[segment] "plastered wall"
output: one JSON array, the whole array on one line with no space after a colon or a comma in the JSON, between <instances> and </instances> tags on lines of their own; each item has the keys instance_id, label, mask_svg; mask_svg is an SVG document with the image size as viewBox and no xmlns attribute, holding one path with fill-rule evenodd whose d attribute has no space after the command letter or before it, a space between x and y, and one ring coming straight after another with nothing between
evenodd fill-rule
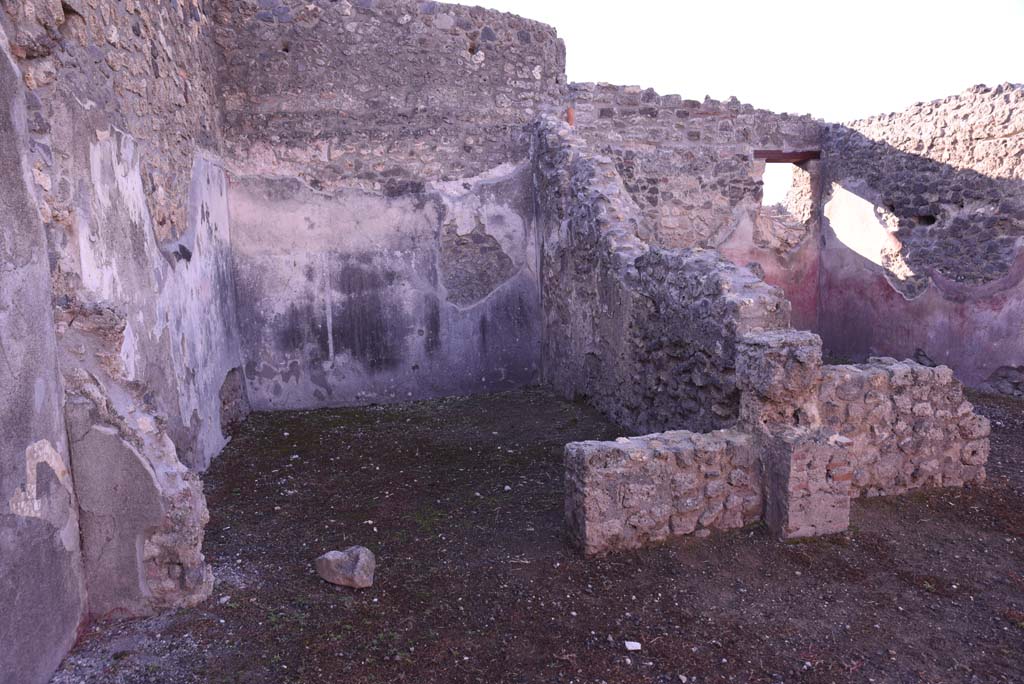
<instances>
[{"instance_id":1,"label":"plastered wall","mask_svg":"<svg viewBox=\"0 0 1024 684\"><path fill-rule=\"evenodd\" d=\"M28 143L25 97L20 71L7 50L7 37L0 25L0 179L0 283L0 523L0 593L5 599L0 618L0 683L44 682L74 641L86 600L80 553L77 499L73 489L63 410L63 391L56 363L57 351L51 309L50 273L46 257L46 238L33 191L30 170L25 163Z\"/></svg>"},{"instance_id":2,"label":"plastered wall","mask_svg":"<svg viewBox=\"0 0 1024 684\"><path fill-rule=\"evenodd\" d=\"M207 513L197 474L227 441L220 422L220 389L228 372L240 366L228 249L227 185L216 152L217 122L213 94L213 50L203 3L11 0L0 11L4 56L3 112L16 127L2 137L6 155L17 154L23 174L4 173L4 178L25 178L25 194L3 215L19 218L11 233L19 253L3 254L3 272L12 263L42 269L31 282L4 284L4 293L17 293L13 310L31 316L31 329L13 321L4 330L19 331L19 345L32 344L34 392L20 391L19 407L33 407L32 421L11 412L0 442L16 446L2 458L4 510L32 511L32 522L17 522L21 537L4 537L0 556L14 564L2 573L21 602L0 613L4 662L0 672L18 682L44 681L69 647L82 621L99 616L139 615L203 600L212 588L212 575L200 552ZM35 523L64 510L62 526L75 525L61 554L46 548L53 536ZM48 419L57 436L36 435L30 446L14 436L53 409L57 417Z\"/></svg>"},{"instance_id":3,"label":"plastered wall","mask_svg":"<svg viewBox=\"0 0 1024 684\"><path fill-rule=\"evenodd\" d=\"M458 182L429 184L422 192L391 197L355 189L326 193L314 191L295 180L235 181L230 192L233 222L233 256L245 372L251 401L256 408L272 409L387 402L506 389L538 381L540 357L540 299L531 179L527 164L508 164L487 175Z\"/></svg>"},{"instance_id":4,"label":"plastered wall","mask_svg":"<svg viewBox=\"0 0 1024 684\"><path fill-rule=\"evenodd\" d=\"M441 4L397 1L304 3L282 1L265 3L223 2L218 9L216 39L225 56L219 78L230 183L235 276L245 359L245 380L254 405L261 408L290 408L407 400L451 394L492 391L536 382L540 367L540 291L528 125L541 111L564 106L564 48L551 27L497 12Z\"/></svg>"}]
</instances>

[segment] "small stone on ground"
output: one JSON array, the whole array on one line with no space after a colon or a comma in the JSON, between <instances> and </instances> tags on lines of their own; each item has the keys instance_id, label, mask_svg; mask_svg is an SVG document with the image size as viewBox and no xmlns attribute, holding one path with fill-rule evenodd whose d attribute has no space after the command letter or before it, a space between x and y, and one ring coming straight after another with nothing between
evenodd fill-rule
<instances>
[{"instance_id":1,"label":"small stone on ground","mask_svg":"<svg viewBox=\"0 0 1024 684\"><path fill-rule=\"evenodd\" d=\"M376 563L374 554L367 548L360 546L354 546L342 551L332 550L316 559L315 564L317 572L321 578L333 584L357 588L369 588L373 583Z\"/></svg>"}]
</instances>

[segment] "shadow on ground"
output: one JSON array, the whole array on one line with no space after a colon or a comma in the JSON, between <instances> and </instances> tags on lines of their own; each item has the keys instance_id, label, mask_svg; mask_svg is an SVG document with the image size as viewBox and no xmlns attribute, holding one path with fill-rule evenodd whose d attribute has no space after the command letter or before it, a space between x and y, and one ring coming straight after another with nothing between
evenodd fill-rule
<instances>
[{"instance_id":1,"label":"shadow on ground","mask_svg":"<svg viewBox=\"0 0 1024 684\"><path fill-rule=\"evenodd\" d=\"M54 680L58 683L255 682L666 682L1021 682L1024 674L1024 499L1005 484L855 502L849 534L797 544L777 544L761 526L599 559L583 559L562 544L562 445L569 440L616 437L619 432L588 407L562 401L543 391L529 390L496 395L361 409L253 415L205 478L212 513L205 550L219 580L212 599L196 608L142 621L103 624L89 629ZM368 545L379 557L375 587L360 592L330 585L317 578L311 562L326 549ZM1019 459L1024 432L1018 419L1015 437L997 423L994 459ZM640 652L626 652L626 639L642 643Z\"/></svg>"}]
</instances>

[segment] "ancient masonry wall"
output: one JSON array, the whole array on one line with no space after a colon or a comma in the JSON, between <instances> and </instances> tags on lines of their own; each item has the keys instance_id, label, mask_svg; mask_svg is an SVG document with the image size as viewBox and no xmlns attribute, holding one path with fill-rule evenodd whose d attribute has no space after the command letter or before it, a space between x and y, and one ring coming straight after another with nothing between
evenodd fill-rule
<instances>
[{"instance_id":1,"label":"ancient masonry wall","mask_svg":"<svg viewBox=\"0 0 1024 684\"><path fill-rule=\"evenodd\" d=\"M567 529L574 542L590 553L637 547L696 532L700 536L707 536L709 530L737 528L759 520L763 513L762 485L756 448L750 436L733 429L700 434L686 431L672 431L608 442L580 442L566 446L567 486L566 503Z\"/></svg>"},{"instance_id":2,"label":"ancient masonry wall","mask_svg":"<svg viewBox=\"0 0 1024 684\"><path fill-rule=\"evenodd\" d=\"M830 352L853 360L875 355L918 358L928 364L949 364L963 383L1013 394L1024 394L1024 345L1020 333L1024 320L1024 262L1019 250L1024 234L1024 86L1006 84L991 88L979 85L957 96L913 106L906 111L829 127L823 141L826 167L819 329Z\"/></svg>"},{"instance_id":3,"label":"ancient masonry wall","mask_svg":"<svg viewBox=\"0 0 1024 684\"><path fill-rule=\"evenodd\" d=\"M1019 390L1020 262L1012 260L1020 222L1020 88L981 89L900 117L828 129L807 118L775 115L732 102L694 102L633 88L564 84L564 47L552 28L499 12L407 0L5 0L0 11L0 167L7 182L0 190L0 594L16 598L0 615L0 682L43 682L89 616L140 615L204 600L213 579L200 551L208 513L198 477L248 410L366 403L501 389L542 379L568 396L583 397L635 433L669 432L608 444L569 445L569 532L591 552L765 520L783 538L840 531L848 522L850 496L980 480L987 451L987 423L974 414L947 370L879 359L863 366L822 367L820 339L788 327L812 325L818 312L818 165L806 162L783 209L760 209L762 166L754 150L809 151L824 143L829 176L821 291L832 298L822 326L826 338L882 349L898 338L917 345L916 328L951 341L940 348L921 346L918 359L949 361L964 379ZM885 233L866 258L842 242L847 217ZM968 239L961 272L953 244L972 231L995 246L990 255ZM922 116L935 125L912 135Z\"/></svg>"},{"instance_id":4,"label":"ancient masonry wall","mask_svg":"<svg viewBox=\"0 0 1024 684\"><path fill-rule=\"evenodd\" d=\"M644 222L610 158L593 154L568 126L548 119L539 126L536 162L544 248L545 378L565 393L582 395L628 427L662 422L691 428L608 442L573 443L566 446L566 527L569 538L588 553L634 548L675 536L739 527L762 518L783 539L840 532L848 527L850 498L859 494L899 493L915 487L953 485L984 480L989 421L973 413L950 369L882 358L862 367L822 366L822 340L816 335L787 328L788 308L774 289L756 281L744 282L743 272L710 252L654 248L637 239ZM699 316L713 312L714 327Z\"/></svg>"},{"instance_id":5,"label":"ancient masonry wall","mask_svg":"<svg viewBox=\"0 0 1024 684\"><path fill-rule=\"evenodd\" d=\"M47 339L56 340L53 355L39 354L37 390L25 392L19 401L45 415L50 405L48 371L61 369L57 397L59 437L52 437L14 455L4 454L2 557L15 563L2 574L27 601L26 586L44 592L33 605L8 607L0 621L5 646L0 671L21 681L40 681L65 652L81 621L89 616L136 615L203 600L212 588L212 575L200 552L207 512L199 480L187 467L202 470L226 442L220 419L222 383L240 363L230 267L226 180L217 158L218 119L211 66L216 60L203 3L96 0L11 0L0 11L4 49L15 59L14 78L26 91L4 85L0 107L21 119L22 161L30 183L31 208L21 212L39 222L40 236L23 244L33 247L32 263L48 266L48 276L24 301L33 303L34 332L7 349L16 357L23 345L46 345L46 321L57 320ZM81 553L71 547L62 559L45 544L8 543L8 534L23 534L62 508L78 515ZM244 412L244 397L234 397L232 410Z\"/></svg>"},{"instance_id":6,"label":"ancient masonry wall","mask_svg":"<svg viewBox=\"0 0 1024 684\"><path fill-rule=\"evenodd\" d=\"M711 250L671 250L649 245L639 238L645 220L623 185L612 158L593 154L566 123L549 118L538 126L535 161L538 213L541 234L544 331L543 346L544 380L569 397L584 397L623 426L638 433L685 427L700 431L728 427L737 420L739 403L734 374L735 341L749 330L787 327L790 308L779 290L761 282L747 270L728 263Z\"/></svg>"},{"instance_id":7,"label":"ancient masonry wall","mask_svg":"<svg viewBox=\"0 0 1024 684\"><path fill-rule=\"evenodd\" d=\"M878 359L860 366L821 366L821 340L812 334L787 331L748 334L741 342L737 365L742 396L741 421L732 429L702 434L674 431L608 442L583 442L566 445L566 529L571 540L588 554L643 546L677 536L737 528L762 519L783 539L841 532L848 527L851 497L898 494L920 487L955 486L984 480L988 449L989 422L964 401L962 388L947 367L931 368L909 361Z\"/></svg>"},{"instance_id":8,"label":"ancient masonry wall","mask_svg":"<svg viewBox=\"0 0 1024 684\"><path fill-rule=\"evenodd\" d=\"M766 282L782 288L793 305L793 323L803 330L816 324L818 269L818 215L815 211L820 171L818 161L807 161L796 175L805 179L806 197L790 210L762 207L762 177L766 162L754 158L754 151L818 151L821 146L822 123L811 118L759 110L732 99L728 102L684 100L677 95L659 96L654 90L601 84L572 84L570 91L577 131L599 153L610 157L649 226L640 237L649 243L668 248L693 247L713 248L741 266L756 262Z\"/></svg>"},{"instance_id":9,"label":"ancient masonry wall","mask_svg":"<svg viewBox=\"0 0 1024 684\"><path fill-rule=\"evenodd\" d=\"M510 15L473 8L396 0L320 3L277 0L258 4L233 0L219 3L217 40L225 56L219 80L224 106L225 149L231 168L233 267L242 332L245 378L253 405L264 409L341 405L498 390L537 381L540 362L540 291L528 124L543 110L564 108L564 47L552 28Z\"/></svg>"},{"instance_id":10,"label":"ancient masonry wall","mask_svg":"<svg viewBox=\"0 0 1024 684\"><path fill-rule=\"evenodd\" d=\"M85 604L79 537L78 507L72 483L53 320L51 316L50 273L46 257L46 237L37 207L30 168L25 162L29 142L25 103L26 93L19 70L8 51L4 26L0 25L0 306L0 596L4 597L0 620L0 683L45 681L77 637L76 629Z\"/></svg>"},{"instance_id":11,"label":"ancient masonry wall","mask_svg":"<svg viewBox=\"0 0 1024 684\"><path fill-rule=\"evenodd\" d=\"M229 351L236 337L227 244L229 240L223 173L216 160L218 120L211 64L215 63L209 20L197 3L21 0L7 4L5 18L12 26L12 52L20 57L24 80L31 92L27 101L32 171L48 236L55 300L62 317L84 331L91 315L122 318L125 343L116 349L123 379L111 381L104 391L114 395L113 385L145 384L148 392L146 403L180 449L182 462L202 468L225 442L217 419L220 383L239 359ZM68 344L61 347L70 353L81 353Z\"/></svg>"},{"instance_id":12,"label":"ancient masonry wall","mask_svg":"<svg viewBox=\"0 0 1024 684\"><path fill-rule=\"evenodd\" d=\"M842 437L851 440L852 495L896 495L922 486L956 486L983 480L989 451L987 420L973 412L973 406L964 399L962 385L953 378L952 370L944 366L933 368L907 361L899 362L891 358L879 358L860 365L825 366L819 396L822 422Z\"/></svg>"}]
</instances>

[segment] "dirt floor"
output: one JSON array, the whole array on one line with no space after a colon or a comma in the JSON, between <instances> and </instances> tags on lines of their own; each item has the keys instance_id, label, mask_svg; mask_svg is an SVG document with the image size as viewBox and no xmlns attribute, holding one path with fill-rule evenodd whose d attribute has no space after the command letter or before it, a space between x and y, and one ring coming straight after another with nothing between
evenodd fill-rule
<instances>
[{"instance_id":1,"label":"dirt floor","mask_svg":"<svg viewBox=\"0 0 1024 684\"><path fill-rule=\"evenodd\" d=\"M994 483L1005 483L1016 489L1018 493L1024 494L1024 400L1008 397L968 391L968 399L975 405L976 411L990 418L993 430L991 437L992 455L986 471Z\"/></svg>"},{"instance_id":2,"label":"dirt floor","mask_svg":"<svg viewBox=\"0 0 1024 684\"><path fill-rule=\"evenodd\" d=\"M205 479L212 513L205 550L219 580L212 598L200 607L142 621L103 624L90 628L54 680L58 683L319 682L594 682L881 683L1024 682L1024 496L1001 479L980 487L856 501L850 533L803 543L779 544L761 526L599 559L584 559L562 544L562 445L571 440L618 437L618 432L591 409L532 389L500 395L383 407L252 416ZM329 585L318 578L311 563L321 552L363 544L378 554L376 584L360 591ZM993 469L1010 476L1024 465L1024 403L974 397L995 422ZM626 652L625 640L640 642L640 652Z\"/></svg>"}]
</instances>

